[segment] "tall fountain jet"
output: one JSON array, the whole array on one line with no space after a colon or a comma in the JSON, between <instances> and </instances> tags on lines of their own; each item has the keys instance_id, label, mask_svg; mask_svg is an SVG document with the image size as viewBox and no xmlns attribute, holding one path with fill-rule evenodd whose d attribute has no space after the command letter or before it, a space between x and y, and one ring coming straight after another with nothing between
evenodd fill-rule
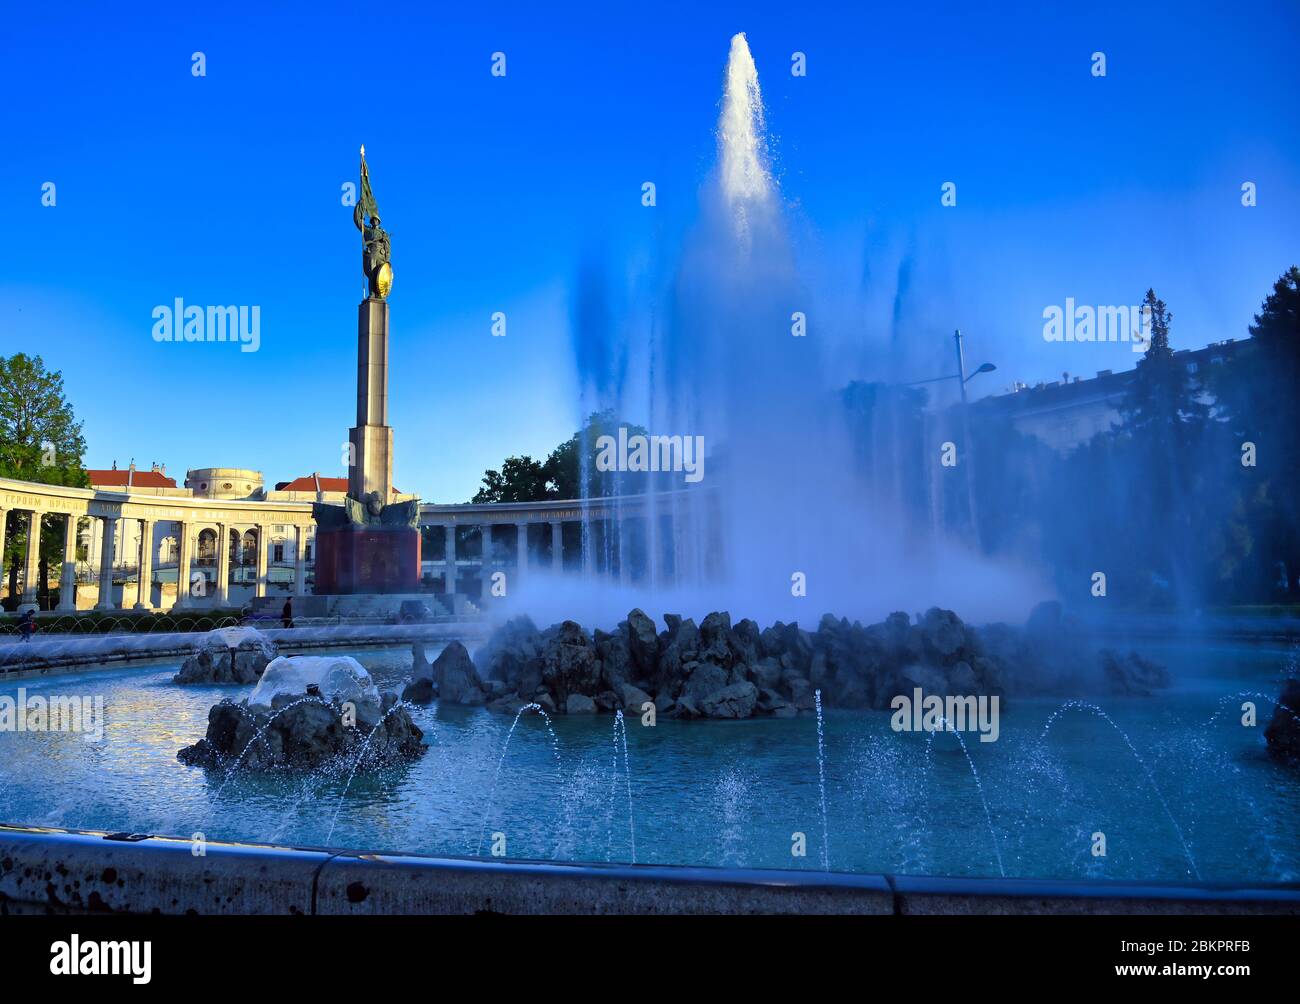
<instances>
[{"instance_id":1,"label":"tall fountain jet","mask_svg":"<svg viewBox=\"0 0 1300 1004\"><path fill-rule=\"evenodd\" d=\"M597 574L612 570L616 552L620 581L653 591L675 588L673 603L693 615L726 608L759 619L806 622L830 607L854 617L882 617L892 611L944 606L996 617L1022 611L1042 593L1033 577L1009 562L989 563L962 542L929 530L930 501L883 489L919 472L941 477L939 443L880 421L864 430L861 413L846 406L844 390L856 376L887 399L889 388L877 374L844 372L842 346L863 337L861 319L836 308L837 294L800 251L818 251L790 221L772 152L759 72L744 33L730 37L716 125L716 161L701 191L698 219L687 235L661 295L650 293L642 319L610 320L599 269L584 268L573 335L584 414L607 410L625 421L643 420L652 432L702 437L708 473L700 485L649 479L637 512L625 515L615 499L612 516L592 516L583 533L618 546L598 550ZM895 448L862 450L863 434L882 427ZM588 483L588 494L607 494L605 485Z\"/></svg>"},{"instance_id":2,"label":"tall fountain jet","mask_svg":"<svg viewBox=\"0 0 1300 1004\"><path fill-rule=\"evenodd\" d=\"M757 70L744 33L738 33L731 38L724 88L723 105L718 129L721 187L731 205L742 205L746 202L765 202L771 198L772 186L767 160L766 126Z\"/></svg>"}]
</instances>

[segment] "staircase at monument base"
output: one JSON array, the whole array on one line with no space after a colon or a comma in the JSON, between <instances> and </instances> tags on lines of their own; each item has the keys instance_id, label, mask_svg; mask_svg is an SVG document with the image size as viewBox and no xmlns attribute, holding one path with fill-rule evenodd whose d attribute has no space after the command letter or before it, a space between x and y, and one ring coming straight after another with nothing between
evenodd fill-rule
<instances>
[{"instance_id":1,"label":"staircase at monument base","mask_svg":"<svg viewBox=\"0 0 1300 1004\"><path fill-rule=\"evenodd\" d=\"M397 622L403 601L415 601L423 604L435 620L469 616L477 617L481 610L466 597L455 593L451 596L428 593L405 594L365 594L309 595L293 597L293 615L296 622L324 620L369 623ZM286 596L271 595L253 600L249 607L250 617L255 620L280 621Z\"/></svg>"}]
</instances>

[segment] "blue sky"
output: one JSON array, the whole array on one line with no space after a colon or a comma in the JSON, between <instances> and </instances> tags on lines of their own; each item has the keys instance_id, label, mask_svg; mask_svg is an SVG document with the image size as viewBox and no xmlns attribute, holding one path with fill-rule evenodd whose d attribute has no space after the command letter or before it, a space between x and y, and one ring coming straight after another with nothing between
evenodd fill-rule
<instances>
[{"instance_id":1,"label":"blue sky","mask_svg":"<svg viewBox=\"0 0 1300 1004\"><path fill-rule=\"evenodd\" d=\"M1149 284L1172 306L1176 347L1241 336L1276 275L1300 257L1299 4L1089 4L1086 13L1047 5L813 4L503 5L400 3L276 7L229 2L200 11L145 3L121 11L57 3L10 14L0 48L8 140L0 171L8 238L0 246L0 352L35 351L61 371L87 435L89 466L157 460L181 477L186 466L251 466L272 482L311 472L341 473L341 447L354 417L359 238L340 196L364 141L393 254L391 410L398 486L439 502L468 499L483 471L511 453L544 454L573 431L579 418L569 318L579 266L594 253L629 291L670 273L714 158L714 127L730 34L747 31L764 89L776 171L840 376L872 377L881 346L903 339L913 379L946 365L951 328L964 329L972 356L999 363L980 390L1133 364L1128 345L1046 345L1040 313L1049 303L1136 304ZM151 310L180 296L193 303L261 306L261 351L153 342ZM492 312L508 314L508 337L491 338ZM1241 182L1258 184L1258 206L1240 206ZM1091 52L1106 52L1107 77L1090 76ZM958 184L958 206L939 206L944 181ZM656 182L658 206L640 206L644 180ZM807 77L790 75L792 52L807 54ZM506 53L506 77L489 74L492 52ZM41 184L57 184L57 206L41 206ZM206 54L207 76L191 76L192 52Z\"/></svg>"}]
</instances>

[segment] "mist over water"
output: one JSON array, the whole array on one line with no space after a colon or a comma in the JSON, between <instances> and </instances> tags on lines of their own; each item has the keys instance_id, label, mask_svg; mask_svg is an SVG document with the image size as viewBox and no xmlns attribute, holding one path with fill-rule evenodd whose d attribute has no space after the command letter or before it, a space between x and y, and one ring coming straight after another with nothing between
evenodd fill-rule
<instances>
[{"instance_id":1,"label":"mist over water","mask_svg":"<svg viewBox=\"0 0 1300 1004\"><path fill-rule=\"evenodd\" d=\"M1022 619L1034 603L1053 595L1042 579L1026 570L988 562L936 529L937 521L894 491L891 471L866 469L854 444L841 394L851 378L892 379L894 373L831 373L831 333L854 322L820 315L791 241L788 216L772 169L759 75L744 34L733 36L723 78L715 167L702 186L697 220L679 248L665 288L644 318L633 305L614 316L608 278L619 270L615 263L583 262L574 312L575 355L583 414L603 408L658 435L704 436L706 477L688 491L667 492L648 478L652 517L646 522L645 563L623 589L574 582L575 589L538 575L503 612L526 610L545 623L557 615L595 624L620 619L633 604L657 615L667 610L698 616L717 608L766 623L776 619L813 623L825 612L875 619L897 609L915 613L937 604L954 609L965 619ZM938 438L932 443L883 443L872 455L933 471L932 477L962 477L962 470L940 467ZM873 333L881 355L901 350L891 329ZM807 597L792 596L792 575L806 576ZM794 336L795 314L806 317L807 336ZM668 518L682 536L672 541Z\"/></svg>"}]
</instances>

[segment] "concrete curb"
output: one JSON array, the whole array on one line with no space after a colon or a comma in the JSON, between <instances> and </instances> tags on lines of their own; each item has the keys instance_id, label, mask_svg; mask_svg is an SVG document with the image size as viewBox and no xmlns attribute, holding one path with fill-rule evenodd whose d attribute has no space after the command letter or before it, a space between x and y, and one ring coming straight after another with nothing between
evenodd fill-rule
<instances>
[{"instance_id":1,"label":"concrete curb","mask_svg":"<svg viewBox=\"0 0 1300 1004\"><path fill-rule=\"evenodd\" d=\"M0 644L0 681L36 677L100 666L120 666L128 663L190 656L204 633L173 632L169 633L125 635L87 635L20 643ZM473 642L486 637L487 629L478 623L448 622L418 625L335 625L285 629L266 629L261 632L277 644L285 654L337 647L359 648L409 645L416 641L435 644L458 640ZM114 649L115 639L131 639L128 648Z\"/></svg>"},{"instance_id":2,"label":"concrete curb","mask_svg":"<svg viewBox=\"0 0 1300 1004\"><path fill-rule=\"evenodd\" d=\"M1245 886L920 877L805 871L563 863L426 856L207 841L198 857L190 839L0 825L0 913L323 914L348 915L512 913L523 914L981 914L1000 913L1063 914L1300 914L1300 884Z\"/></svg>"}]
</instances>

